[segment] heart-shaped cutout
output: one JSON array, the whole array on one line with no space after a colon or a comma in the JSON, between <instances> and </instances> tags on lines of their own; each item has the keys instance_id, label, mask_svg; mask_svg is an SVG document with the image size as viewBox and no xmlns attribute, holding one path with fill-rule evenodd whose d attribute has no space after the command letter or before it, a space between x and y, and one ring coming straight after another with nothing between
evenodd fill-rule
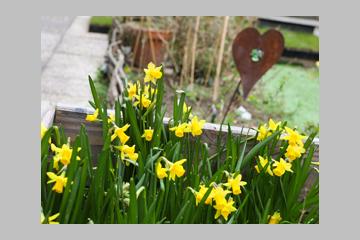
<instances>
[{"instance_id":1,"label":"heart-shaped cutout","mask_svg":"<svg viewBox=\"0 0 360 240\"><path fill-rule=\"evenodd\" d=\"M243 97L246 99L250 91L258 80L278 61L282 54L284 47L284 38L280 32L272 29L267 31L262 35L254 28L246 28L237 35L233 42L232 49L233 57L237 68L240 74L243 87Z\"/></svg>"}]
</instances>

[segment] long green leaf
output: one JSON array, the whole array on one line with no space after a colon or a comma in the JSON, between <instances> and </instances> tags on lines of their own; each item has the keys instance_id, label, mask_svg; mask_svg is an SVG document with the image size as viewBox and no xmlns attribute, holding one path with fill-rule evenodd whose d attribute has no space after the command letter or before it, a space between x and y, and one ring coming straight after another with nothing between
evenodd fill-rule
<instances>
[{"instance_id":1,"label":"long green leaf","mask_svg":"<svg viewBox=\"0 0 360 240\"><path fill-rule=\"evenodd\" d=\"M129 213L129 223L134 223L132 224L138 223L138 210L136 194L136 190L135 183L133 178L131 178L130 181L130 197L129 210L128 215Z\"/></svg>"},{"instance_id":2,"label":"long green leaf","mask_svg":"<svg viewBox=\"0 0 360 240\"><path fill-rule=\"evenodd\" d=\"M274 139L281 133L278 131L277 131L267 138L253 147L245 157L242 163L240 168L242 168L244 166L259 153L259 151Z\"/></svg>"},{"instance_id":3,"label":"long green leaf","mask_svg":"<svg viewBox=\"0 0 360 240\"><path fill-rule=\"evenodd\" d=\"M135 138L136 145L140 148L140 150L144 155L145 153L142 138L141 139L142 134L140 132L139 127L137 121L136 114L131 102L132 101L127 100L126 102L126 106L127 116L129 117L130 125L131 125L130 127L134 134Z\"/></svg>"},{"instance_id":4,"label":"long green leaf","mask_svg":"<svg viewBox=\"0 0 360 240\"><path fill-rule=\"evenodd\" d=\"M88 77L89 83L91 90L94 102L95 105L98 110L99 108L99 114L103 113L102 112L100 100L98 95L94 84L92 79L90 75Z\"/></svg>"},{"instance_id":5,"label":"long green leaf","mask_svg":"<svg viewBox=\"0 0 360 240\"><path fill-rule=\"evenodd\" d=\"M182 219L183 221L185 211L187 210L189 203L190 205L190 200L188 200L183 206L179 212L179 213L175 219L174 222L174 224L178 224L181 223Z\"/></svg>"}]
</instances>

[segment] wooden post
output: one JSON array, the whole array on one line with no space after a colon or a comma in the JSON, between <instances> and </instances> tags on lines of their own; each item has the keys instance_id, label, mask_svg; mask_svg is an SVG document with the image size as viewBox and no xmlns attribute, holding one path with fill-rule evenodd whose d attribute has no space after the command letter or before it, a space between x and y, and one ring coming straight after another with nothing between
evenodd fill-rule
<instances>
[{"instance_id":1,"label":"wooden post","mask_svg":"<svg viewBox=\"0 0 360 240\"><path fill-rule=\"evenodd\" d=\"M214 51L211 57L211 58L208 68L205 79L205 81L204 85L207 86L208 84L209 79L210 77L211 71L213 67L216 56L216 51ZM216 40L216 44L214 45L214 49L217 49L220 43L221 36L219 35Z\"/></svg>"},{"instance_id":2,"label":"wooden post","mask_svg":"<svg viewBox=\"0 0 360 240\"><path fill-rule=\"evenodd\" d=\"M154 61L152 61L155 65L159 64L159 62L158 64L156 58L155 54L154 45L152 38L154 36L151 36L151 24L152 26L151 18L147 17L148 31L148 38L147 40L149 41L151 53L152 59Z\"/></svg>"},{"instance_id":3,"label":"wooden post","mask_svg":"<svg viewBox=\"0 0 360 240\"><path fill-rule=\"evenodd\" d=\"M221 39L219 52L218 57L217 67L216 70L216 74L214 82L213 97L213 99L212 99L214 103L217 101L219 93L220 78L221 66L223 58L224 47L225 43L225 39L227 31L228 22L229 20L229 16L225 16L224 18L224 22Z\"/></svg>"},{"instance_id":4,"label":"wooden post","mask_svg":"<svg viewBox=\"0 0 360 240\"><path fill-rule=\"evenodd\" d=\"M180 79L180 87L182 87L183 82L187 75L188 67L187 69L188 61L188 47L191 30L191 28L192 27L188 26L188 32L187 30L186 40L184 48L184 55L183 59L182 68Z\"/></svg>"},{"instance_id":5,"label":"wooden post","mask_svg":"<svg viewBox=\"0 0 360 240\"><path fill-rule=\"evenodd\" d=\"M141 39L142 31L142 25L144 20L142 19L145 17L141 16L140 23L139 28L138 26L136 40L134 48L133 59L131 64L131 68L135 67L134 66L135 61L135 57L137 53L137 52L139 49L139 43ZM142 54L142 48L141 50L141 56ZM141 58L140 61L141 63Z\"/></svg>"},{"instance_id":6,"label":"wooden post","mask_svg":"<svg viewBox=\"0 0 360 240\"><path fill-rule=\"evenodd\" d=\"M197 45L197 35L199 28L200 20L200 16L198 16L197 15L196 20L194 32L194 34L192 48L192 53L191 70L191 77L190 81L191 87L194 83L194 79L195 63L196 43Z\"/></svg>"}]
</instances>

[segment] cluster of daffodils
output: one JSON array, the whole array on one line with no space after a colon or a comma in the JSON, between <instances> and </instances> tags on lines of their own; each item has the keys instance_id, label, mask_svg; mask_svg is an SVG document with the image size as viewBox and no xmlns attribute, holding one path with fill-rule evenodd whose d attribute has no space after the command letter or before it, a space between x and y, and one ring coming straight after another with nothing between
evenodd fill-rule
<instances>
[{"instance_id":1,"label":"cluster of daffodils","mask_svg":"<svg viewBox=\"0 0 360 240\"><path fill-rule=\"evenodd\" d=\"M270 162L269 159L265 157L260 156L258 157L259 161L258 163L255 167L256 170L259 174L262 170L271 176L275 175L279 177L281 177L286 171L290 172L294 172L291 169L292 165L291 163L286 161L282 158L281 157L279 161L277 161L273 159L272 158Z\"/></svg>"},{"instance_id":2,"label":"cluster of daffodils","mask_svg":"<svg viewBox=\"0 0 360 240\"><path fill-rule=\"evenodd\" d=\"M210 192L204 203L207 205L212 205L216 211L214 218L217 219L221 216L227 221L230 214L237 210L233 203L235 203L232 197L227 195L233 194L234 196L242 194L241 187L243 187L248 183L242 180L242 174L231 174L225 171L228 178L226 183L219 183L221 184L212 183L209 185L213 188L211 190L203 184L200 185L198 191L196 191L191 188L189 188L193 193L195 197L197 207L209 190Z\"/></svg>"},{"instance_id":3,"label":"cluster of daffodils","mask_svg":"<svg viewBox=\"0 0 360 240\"><path fill-rule=\"evenodd\" d=\"M130 138L125 132L129 129L130 125L131 124L125 124L124 126L120 127L118 127L115 123L114 125L114 132L111 137L111 141L112 143L115 139L119 139L120 145L113 147L120 151L120 154L121 160L125 161L126 165L129 165L130 162L134 163L137 161L138 157L138 153L135 152L135 145L130 146L126 144Z\"/></svg>"},{"instance_id":4,"label":"cluster of daffodils","mask_svg":"<svg viewBox=\"0 0 360 240\"><path fill-rule=\"evenodd\" d=\"M286 134L281 139L288 141L288 147L287 147L285 156L287 160L291 162L296 159L301 157L301 156L305 151L303 141L306 137L306 136L300 134L295 130L292 129L288 127L285 127L285 130ZM257 141L261 141L270 136L277 130L283 131L283 130L281 126L281 122L274 122L271 118L268 123L269 124L264 124L259 127L258 130Z\"/></svg>"},{"instance_id":5,"label":"cluster of daffodils","mask_svg":"<svg viewBox=\"0 0 360 240\"><path fill-rule=\"evenodd\" d=\"M149 108L154 101L157 90L151 86L151 83L156 84L156 80L160 79L162 76L161 67L156 67L153 63L149 63L147 69L144 69L145 72L145 76L144 80L145 86L143 90L141 90L140 83L139 81L135 83L128 83L127 90L127 97L133 101L134 106L140 106L145 109ZM130 138L126 133L130 126L130 124L125 124L124 126L120 127L115 124L115 116L112 114L110 114L108 122L113 124L114 131L111 137L111 142L118 138L120 143L120 145L113 147L119 150L121 159L126 162L126 166L130 163L136 164L138 158L138 154L135 150L135 145L130 146L126 144ZM153 137L153 129L149 128L144 130L142 137L147 141L151 141ZM86 115L86 120L91 122L95 121L99 121L98 117L99 111L97 108L94 113Z\"/></svg>"},{"instance_id":6,"label":"cluster of daffodils","mask_svg":"<svg viewBox=\"0 0 360 240\"><path fill-rule=\"evenodd\" d=\"M112 123L113 127L113 133L111 136L111 141L112 143L115 139L119 139L120 145L114 146L114 148L119 150L121 159L126 162L126 165L129 165L129 162L135 163L137 161L138 157L138 153L135 152L135 145L130 146L126 144L130 138L125 132L129 129L130 125L131 124L126 124L122 127L118 127L115 123L115 117L113 113L111 113L108 118L108 123ZM89 114L86 116L86 120L89 121L98 121L98 115L99 111L97 108L93 114Z\"/></svg>"},{"instance_id":7,"label":"cluster of daffodils","mask_svg":"<svg viewBox=\"0 0 360 240\"><path fill-rule=\"evenodd\" d=\"M205 125L205 120L199 120L197 116L193 116L195 117L192 117L191 121L187 123L179 123L178 125L168 129L171 131L174 131L176 136L180 138L184 137L184 133L191 133L194 137L202 134L202 130L204 123ZM184 107L184 111L185 109L187 110L188 109L185 104Z\"/></svg>"},{"instance_id":8,"label":"cluster of daffodils","mask_svg":"<svg viewBox=\"0 0 360 240\"><path fill-rule=\"evenodd\" d=\"M63 144L61 147L57 147L55 144L51 144L51 149L54 154L53 159L53 168L54 172L47 172L47 175L49 179L48 184L54 183L52 190L58 193L63 193L63 190L67 183L67 177L65 177L67 167L70 163L72 158L73 150L70 146L70 145L69 141L67 144ZM75 159L78 161L80 158L78 155ZM82 149L78 147L77 151L79 152ZM60 165L61 164L61 168L59 171Z\"/></svg>"},{"instance_id":9,"label":"cluster of daffodils","mask_svg":"<svg viewBox=\"0 0 360 240\"><path fill-rule=\"evenodd\" d=\"M293 172L291 169L293 161L301 157L301 155L305 152L303 139L307 137L300 134L295 130L287 127L285 127L285 134L280 139L285 140L289 143L288 144L285 155L285 159L280 157L279 161L269 158L262 156L258 156L258 162L255 168L259 174L262 170L271 176L275 175L279 177L285 174L286 171ZM283 131L281 126L281 122L274 122L271 118L268 123L269 124L264 124L259 127L258 131L257 140L261 141L270 136L277 130Z\"/></svg>"},{"instance_id":10,"label":"cluster of daffodils","mask_svg":"<svg viewBox=\"0 0 360 240\"><path fill-rule=\"evenodd\" d=\"M156 169L156 174L159 179L163 179L167 177L169 177L170 180L175 181L177 176L178 178L182 177L185 173L185 170L183 166L182 165L187 161L186 159L182 159L175 162L171 162L167 159L165 157L161 157L157 162L155 167ZM163 161L165 165L165 167L163 167L162 162Z\"/></svg>"},{"instance_id":11,"label":"cluster of daffodils","mask_svg":"<svg viewBox=\"0 0 360 240\"><path fill-rule=\"evenodd\" d=\"M281 124L281 122L274 122L271 118L268 123L269 124L264 124L259 127L258 132L257 140L260 141L261 141L273 134L278 128Z\"/></svg>"},{"instance_id":12,"label":"cluster of daffodils","mask_svg":"<svg viewBox=\"0 0 360 240\"><path fill-rule=\"evenodd\" d=\"M161 66L157 67L151 62L150 62L147 69L144 69L145 75L144 80L145 86L142 91L140 82L138 81L135 83L131 83L129 82L127 87L128 97L129 98L134 101L134 106L136 106L140 105L141 107L146 109L149 108L154 101L157 90L152 87L151 83L155 85L157 80L161 78L162 77Z\"/></svg>"},{"instance_id":13,"label":"cluster of daffodils","mask_svg":"<svg viewBox=\"0 0 360 240\"><path fill-rule=\"evenodd\" d=\"M287 127L285 127L286 132L287 134L281 139L289 141L288 142L288 147L287 147L285 156L290 162L300 157L305 151L303 142L302 140L307 137L303 135L300 135L297 131Z\"/></svg>"},{"instance_id":14,"label":"cluster of daffodils","mask_svg":"<svg viewBox=\"0 0 360 240\"><path fill-rule=\"evenodd\" d=\"M105 107L99 107L96 95L92 89L95 104L94 111L86 115L85 121L101 123L106 131L107 142L111 146L104 150L107 154L100 155L99 162L110 156L119 164L110 164L103 176L111 176L119 170L132 171L132 176L123 171L115 184L96 177L98 168L83 168L92 159L85 158L89 144L81 142L83 150L76 145L71 145L70 140L59 134L57 126L50 129L55 131L55 138L47 140L49 136L48 130L42 123L41 128L42 152L42 181L47 181L46 188L42 193L42 200L41 223L56 224L60 222L84 222L85 218L91 223L112 222L133 223L144 223L157 222L158 218L172 222L174 217L184 222L190 217L194 208L198 213L205 208L207 217L210 212L212 221L220 222L256 222L257 216L252 214L252 205L242 211L249 196L254 198L254 192L261 198L276 199L266 206L271 206L261 215L259 221L275 225L283 221L282 217L295 215L297 207L286 206L287 211L291 210L291 213L279 212L281 202L276 200L277 190L273 188L282 176L298 178L306 174L293 174L292 163L298 169L299 158L305 153L304 142L305 136L281 123L270 120L258 128L257 141L263 141L255 151L245 156L246 144L240 153L236 148L241 142L233 141L227 153L234 160L239 159L235 169L232 161L229 165L225 162L224 168L217 169L215 174L199 171L200 166L191 166L198 163L195 159L210 160L207 149L202 150L202 141L195 141L195 154L191 153L191 146L184 149L180 148L191 144L190 138L202 135L205 121L191 114L191 108L186 105L184 92L176 92L181 94L180 98L175 97L174 117L166 131L161 124L164 108L156 99L163 99L162 69L149 62L143 81L129 82L126 87L120 103L122 117L111 113L107 116ZM152 216L145 212L143 222L138 217L134 217L131 201L137 200L139 196L144 197L137 203L140 209L146 209L149 204L156 207ZM68 209L63 210L68 202L81 200L74 206L87 206L82 214L67 215ZM112 205L104 216L91 211L104 207L104 200ZM281 143L281 155L271 158L277 143ZM187 202L181 209L188 207L189 199L195 203L189 211L180 210L181 204ZM252 181L254 176L268 181L273 184L266 184L262 181ZM164 207L158 211L156 200L160 199ZM169 206L168 193L176 189ZM311 162L315 170L319 171L319 162ZM111 216L113 208L124 213ZM209 222L204 213L200 222ZM285 191L293 189L293 185L285 185ZM147 181L149 174L154 177L156 181ZM165 194L159 196L158 185ZM257 158L255 163L251 161L248 169L249 159ZM178 210L183 211L177 216L172 213ZM50 149L52 161L48 162L48 156ZM246 166L241 163L242 156L246 161ZM99 197L97 188L104 192ZM258 216L260 214L255 201L255 207ZM152 149L157 152L155 160ZM76 183L79 178L81 189ZM243 219L236 218L243 213ZM219 157L223 150L216 152ZM241 171L237 166L245 166ZM264 188L267 194L261 194ZM131 164L135 166L123 168ZM81 167L81 175L77 175ZM215 176L217 180L209 180ZM148 188L155 190L146 192ZM91 183L89 189L86 183ZM83 202L84 195L87 202ZM192 156L197 156L193 161ZM143 190L145 195L140 195ZM199 185L198 179L202 179ZM173 204L175 200L178 204ZM186 217L181 216L185 213Z\"/></svg>"}]
</instances>

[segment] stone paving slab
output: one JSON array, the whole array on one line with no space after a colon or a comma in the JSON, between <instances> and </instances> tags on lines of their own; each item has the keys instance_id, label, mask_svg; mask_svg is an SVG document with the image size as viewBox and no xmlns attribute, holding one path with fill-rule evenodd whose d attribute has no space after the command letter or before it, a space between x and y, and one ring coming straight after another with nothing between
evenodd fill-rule
<instances>
[{"instance_id":1,"label":"stone paving slab","mask_svg":"<svg viewBox=\"0 0 360 240\"><path fill-rule=\"evenodd\" d=\"M89 106L88 101L92 99L90 88L88 82L88 74L94 78L97 70L104 63L104 57L108 44L108 36L105 34L96 34L88 32L88 26L90 17L76 17L75 19L64 17L41 17L42 28L41 37L41 54L42 66L41 83L42 101L47 101L51 104L63 103L64 104L74 104L80 107L85 107ZM71 21L71 26L67 25Z\"/></svg>"},{"instance_id":2,"label":"stone paving slab","mask_svg":"<svg viewBox=\"0 0 360 240\"><path fill-rule=\"evenodd\" d=\"M92 57L80 55L75 55L63 53L55 53L45 69L42 74L42 81L47 81L49 76L69 79L70 78L78 78L81 82L83 78L86 81L88 75L94 76L98 67L104 62L104 57Z\"/></svg>"},{"instance_id":3,"label":"stone paving slab","mask_svg":"<svg viewBox=\"0 0 360 240\"><path fill-rule=\"evenodd\" d=\"M42 94L42 100L50 102L54 106L58 104L72 105L76 105L78 107L90 107L88 100L92 100L90 99L86 99L83 97L78 97L74 96L68 97L70 96L64 97L62 96L64 95L52 94L54 93L48 94L49 93L46 93ZM61 97L62 100L60 102L58 101Z\"/></svg>"},{"instance_id":4,"label":"stone paving slab","mask_svg":"<svg viewBox=\"0 0 360 240\"><path fill-rule=\"evenodd\" d=\"M59 79L53 78L54 81L50 84L52 85L44 84L42 86L42 93L45 94L51 94L55 95L60 96L63 98L67 98L71 99L73 97L78 98L82 98L87 101L92 99L90 88L88 85L81 84L77 84L67 85L62 83L67 82L77 81L75 80L77 79Z\"/></svg>"},{"instance_id":5,"label":"stone paving slab","mask_svg":"<svg viewBox=\"0 0 360 240\"><path fill-rule=\"evenodd\" d=\"M41 32L50 32L59 34L63 34L68 28L71 24L75 17L71 16L41 16L40 20L41 22Z\"/></svg>"},{"instance_id":6,"label":"stone paving slab","mask_svg":"<svg viewBox=\"0 0 360 240\"><path fill-rule=\"evenodd\" d=\"M93 35L89 35L84 36L66 35L63 39L61 44L59 47L58 52L64 53L75 54L85 56L89 56L102 57L105 55L108 44L107 39L108 39L107 35L103 34L102 34L101 38L97 37L93 37Z\"/></svg>"},{"instance_id":7,"label":"stone paving slab","mask_svg":"<svg viewBox=\"0 0 360 240\"><path fill-rule=\"evenodd\" d=\"M42 67L48 62L51 55L58 43L61 37L61 35L53 33L46 32L42 32L41 35L41 59Z\"/></svg>"}]
</instances>

